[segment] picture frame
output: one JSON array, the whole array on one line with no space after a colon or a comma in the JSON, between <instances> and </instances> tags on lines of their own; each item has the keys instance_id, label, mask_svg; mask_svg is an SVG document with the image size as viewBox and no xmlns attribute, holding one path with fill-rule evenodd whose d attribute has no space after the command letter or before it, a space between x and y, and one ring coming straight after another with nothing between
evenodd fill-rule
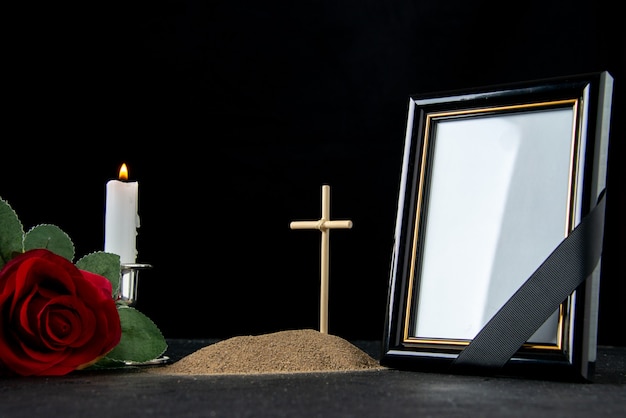
<instances>
[{"instance_id":1,"label":"picture frame","mask_svg":"<svg viewBox=\"0 0 626 418\"><path fill-rule=\"evenodd\" d=\"M598 204L604 201L613 80L608 71L448 92L410 96L409 102L381 356L381 365L400 369L485 374L543 375L588 380L593 377L596 352L598 299L604 208ZM589 251L590 241L595 241L595 250ZM574 244L575 250L563 255Z\"/></svg>"}]
</instances>

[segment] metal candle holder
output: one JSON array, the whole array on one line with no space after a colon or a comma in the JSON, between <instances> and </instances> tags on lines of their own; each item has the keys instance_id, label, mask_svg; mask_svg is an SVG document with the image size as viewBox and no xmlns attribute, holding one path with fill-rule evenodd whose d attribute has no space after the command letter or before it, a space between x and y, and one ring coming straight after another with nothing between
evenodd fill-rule
<instances>
[{"instance_id":1,"label":"metal candle holder","mask_svg":"<svg viewBox=\"0 0 626 418\"><path fill-rule=\"evenodd\" d=\"M138 283L139 277L139 271L153 267L149 264L121 263L121 273L119 290L117 300L129 306L135 305L137 298Z\"/></svg>"}]
</instances>

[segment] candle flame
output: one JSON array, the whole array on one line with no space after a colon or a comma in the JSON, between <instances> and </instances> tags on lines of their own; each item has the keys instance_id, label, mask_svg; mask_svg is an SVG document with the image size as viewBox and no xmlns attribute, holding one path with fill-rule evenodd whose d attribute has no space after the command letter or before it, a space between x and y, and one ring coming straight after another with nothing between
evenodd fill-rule
<instances>
[{"instance_id":1,"label":"candle flame","mask_svg":"<svg viewBox=\"0 0 626 418\"><path fill-rule=\"evenodd\" d=\"M128 180L128 169L125 163L123 163L119 171L119 180L123 180L124 181Z\"/></svg>"}]
</instances>

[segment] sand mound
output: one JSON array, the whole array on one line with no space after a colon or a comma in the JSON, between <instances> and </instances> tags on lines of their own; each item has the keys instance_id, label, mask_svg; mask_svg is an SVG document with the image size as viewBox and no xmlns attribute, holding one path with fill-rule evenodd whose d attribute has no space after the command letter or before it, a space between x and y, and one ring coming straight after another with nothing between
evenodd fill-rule
<instances>
[{"instance_id":1,"label":"sand mound","mask_svg":"<svg viewBox=\"0 0 626 418\"><path fill-rule=\"evenodd\" d=\"M377 361L355 346L342 338L312 330L292 330L254 336L238 336L218 342L202 348L170 365L150 370L157 373L198 375L207 374L241 374L346 371L383 368Z\"/></svg>"}]
</instances>

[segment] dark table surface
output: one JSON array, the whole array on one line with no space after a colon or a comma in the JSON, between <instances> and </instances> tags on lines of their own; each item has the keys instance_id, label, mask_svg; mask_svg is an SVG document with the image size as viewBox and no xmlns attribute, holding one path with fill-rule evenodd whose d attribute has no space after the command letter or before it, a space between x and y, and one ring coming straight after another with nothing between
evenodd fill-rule
<instances>
[{"instance_id":1,"label":"dark table surface","mask_svg":"<svg viewBox=\"0 0 626 418\"><path fill-rule=\"evenodd\" d=\"M422 416L443 417L531 417L626 417L626 347L599 347L594 381L586 383L505 377L491 377L394 370L368 370L344 372L240 375L166 375L147 373L144 366L112 371L82 371L59 377L13 378L0 379L0 418L17 417L302 417L414 417ZM168 340L169 347L166 355L174 362L215 340ZM354 341L355 345L375 358L379 358L380 342Z\"/></svg>"}]
</instances>

